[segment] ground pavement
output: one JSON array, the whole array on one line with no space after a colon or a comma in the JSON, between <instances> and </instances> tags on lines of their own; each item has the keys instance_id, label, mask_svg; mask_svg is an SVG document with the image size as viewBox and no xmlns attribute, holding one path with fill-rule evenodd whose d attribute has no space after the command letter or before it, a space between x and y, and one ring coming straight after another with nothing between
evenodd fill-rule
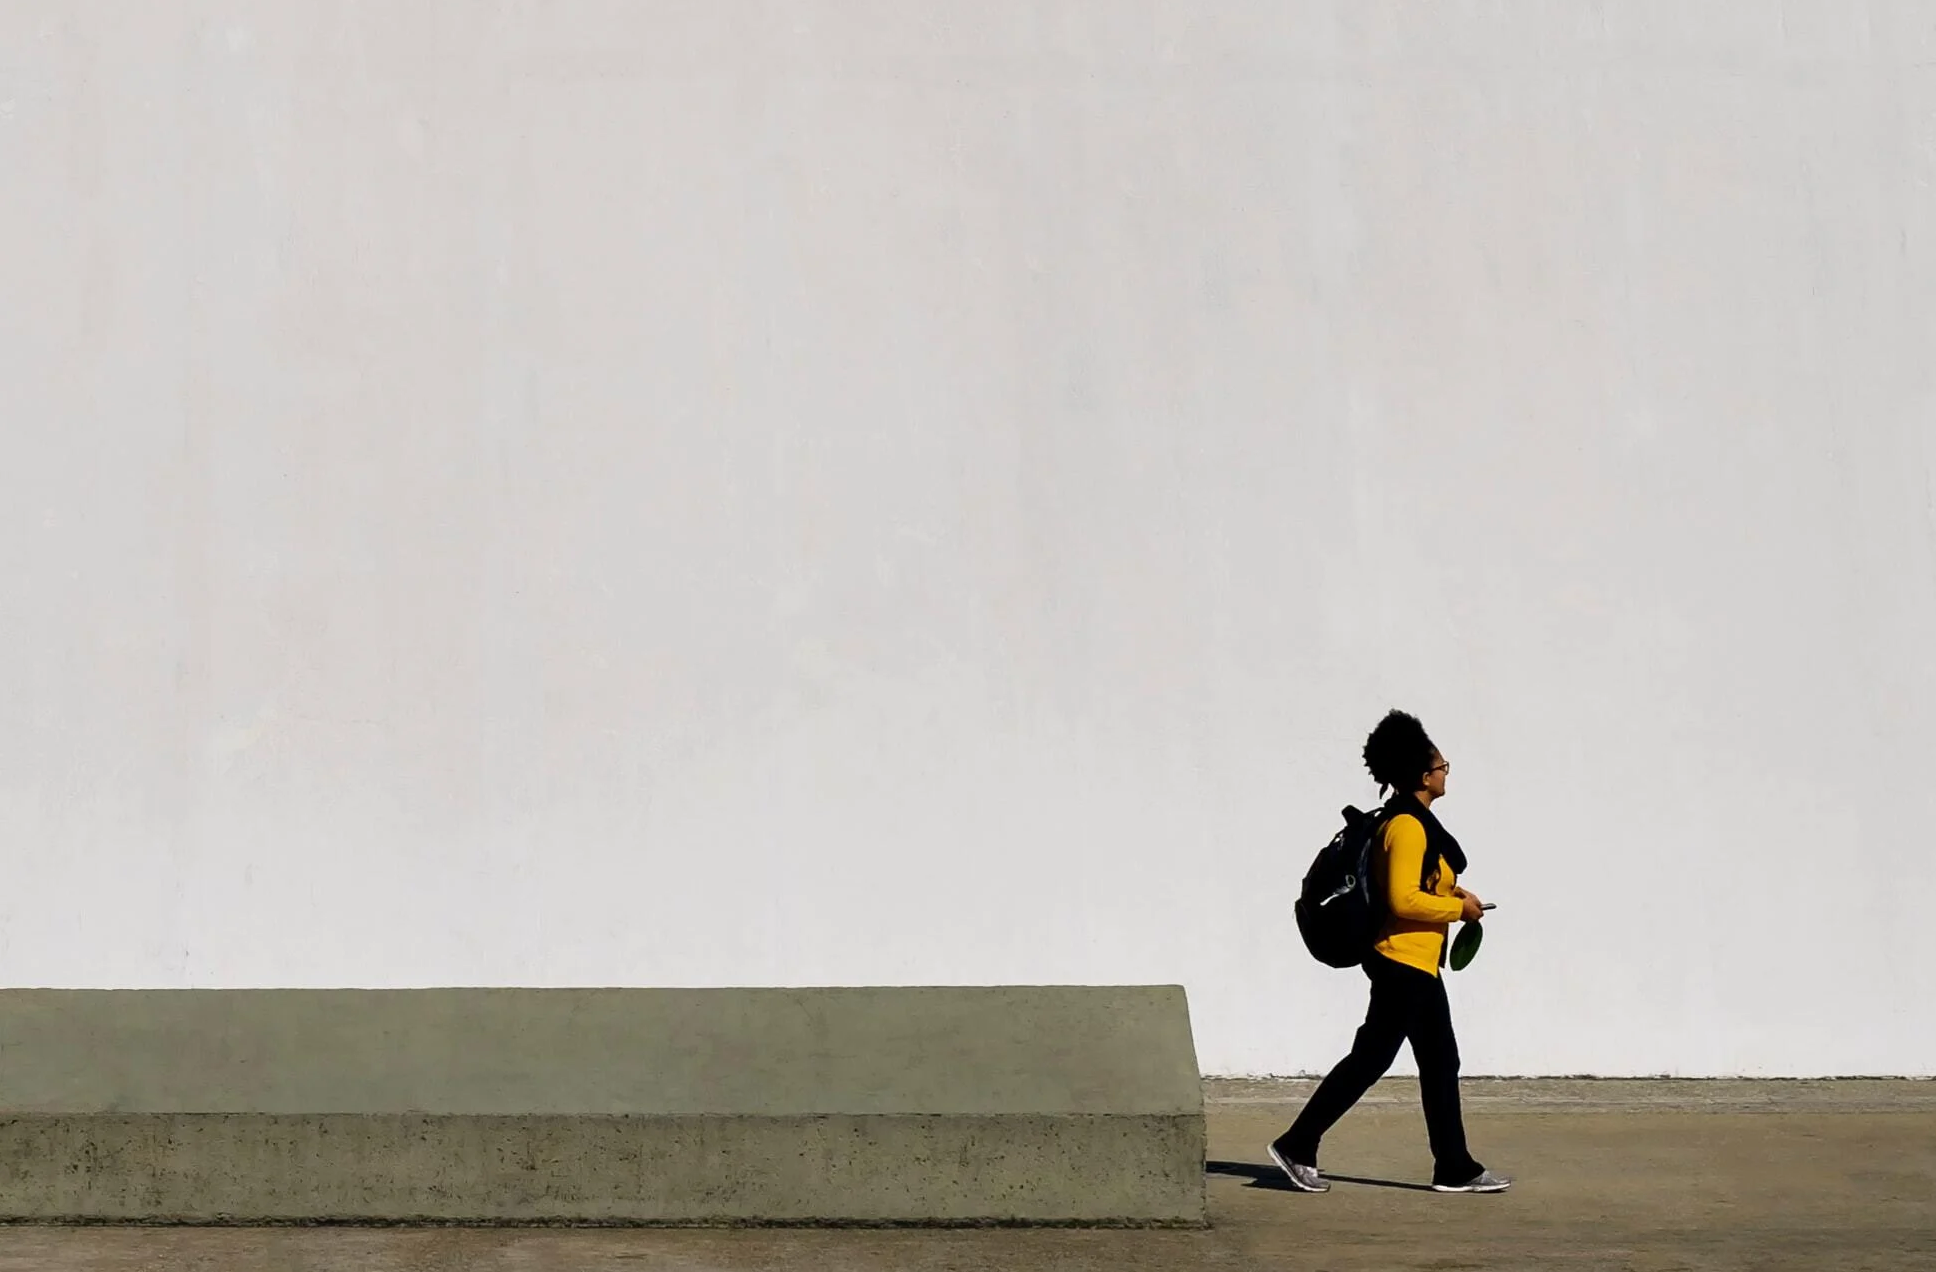
<instances>
[{"instance_id":1,"label":"ground pavement","mask_svg":"<svg viewBox=\"0 0 1936 1272\"><path fill-rule=\"evenodd\" d=\"M305 1272L544 1272L709 1272L714 1269L912 1270L1055 1269L1059 1272L1220 1269L1649 1269L1936 1269L1936 1082L1715 1082L1467 1081L1466 1102L1474 1150L1488 1165L1519 1177L1506 1196L1440 1196L1422 1188L1430 1172L1413 1082L1390 1078L1326 1142L1322 1165L1338 1181L1330 1194L1309 1197L1280 1189L1262 1151L1311 1088L1309 1082L1207 1082L1209 1230L766 1231L0 1228L0 1272L301 1269Z\"/></svg>"}]
</instances>

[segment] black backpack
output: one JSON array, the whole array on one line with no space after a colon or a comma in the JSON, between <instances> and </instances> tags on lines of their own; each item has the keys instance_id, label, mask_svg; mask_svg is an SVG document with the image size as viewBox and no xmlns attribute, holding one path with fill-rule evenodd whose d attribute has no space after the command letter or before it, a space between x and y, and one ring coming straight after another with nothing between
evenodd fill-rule
<instances>
[{"instance_id":1,"label":"black backpack","mask_svg":"<svg viewBox=\"0 0 1936 1272\"><path fill-rule=\"evenodd\" d=\"M1346 968L1361 965L1377 939L1388 909L1382 896L1376 894L1372 869L1373 857L1394 810L1383 807L1368 813L1347 806L1342 812L1346 824L1318 854L1304 877L1294 912L1300 933L1312 956L1331 967ZM1421 889L1437 867L1437 852L1428 851L1422 872Z\"/></svg>"}]
</instances>

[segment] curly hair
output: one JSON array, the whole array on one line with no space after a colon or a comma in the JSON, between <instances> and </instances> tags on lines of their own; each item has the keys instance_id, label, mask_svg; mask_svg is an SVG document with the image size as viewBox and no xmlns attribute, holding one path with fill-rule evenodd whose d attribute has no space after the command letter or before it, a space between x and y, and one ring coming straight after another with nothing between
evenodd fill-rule
<instances>
[{"instance_id":1,"label":"curly hair","mask_svg":"<svg viewBox=\"0 0 1936 1272\"><path fill-rule=\"evenodd\" d=\"M1436 748L1418 718L1393 708L1378 724L1366 741L1363 756L1367 769L1379 784L1381 794L1388 788L1396 792L1407 793L1419 789Z\"/></svg>"}]
</instances>

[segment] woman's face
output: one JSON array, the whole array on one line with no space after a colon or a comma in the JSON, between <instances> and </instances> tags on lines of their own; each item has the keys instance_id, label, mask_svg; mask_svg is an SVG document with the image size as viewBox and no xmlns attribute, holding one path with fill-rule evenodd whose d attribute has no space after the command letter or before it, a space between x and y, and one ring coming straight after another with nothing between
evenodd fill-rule
<instances>
[{"instance_id":1,"label":"woman's face","mask_svg":"<svg viewBox=\"0 0 1936 1272\"><path fill-rule=\"evenodd\" d=\"M1440 753L1435 750L1432 757L1432 766L1424 775L1423 790L1434 799L1444 798L1446 792L1446 785L1449 772L1449 764Z\"/></svg>"}]
</instances>

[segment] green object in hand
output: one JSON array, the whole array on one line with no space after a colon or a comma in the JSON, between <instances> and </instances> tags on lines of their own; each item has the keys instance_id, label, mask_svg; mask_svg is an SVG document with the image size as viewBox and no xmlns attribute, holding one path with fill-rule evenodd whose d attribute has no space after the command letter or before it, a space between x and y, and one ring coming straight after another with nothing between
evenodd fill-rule
<instances>
[{"instance_id":1,"label":"green object in hand","mask_svg":"<svg viewBox=\"0 0 1936 1272\"><path fill-rule=\"evenodd\" d=\"M1483 938L1483 925L1477 921L1464 924L1452 943L1449 954L1449 964L1453 971L1462 971L1469 965L1481 946Z\"/></svg>"}]
</instances>

